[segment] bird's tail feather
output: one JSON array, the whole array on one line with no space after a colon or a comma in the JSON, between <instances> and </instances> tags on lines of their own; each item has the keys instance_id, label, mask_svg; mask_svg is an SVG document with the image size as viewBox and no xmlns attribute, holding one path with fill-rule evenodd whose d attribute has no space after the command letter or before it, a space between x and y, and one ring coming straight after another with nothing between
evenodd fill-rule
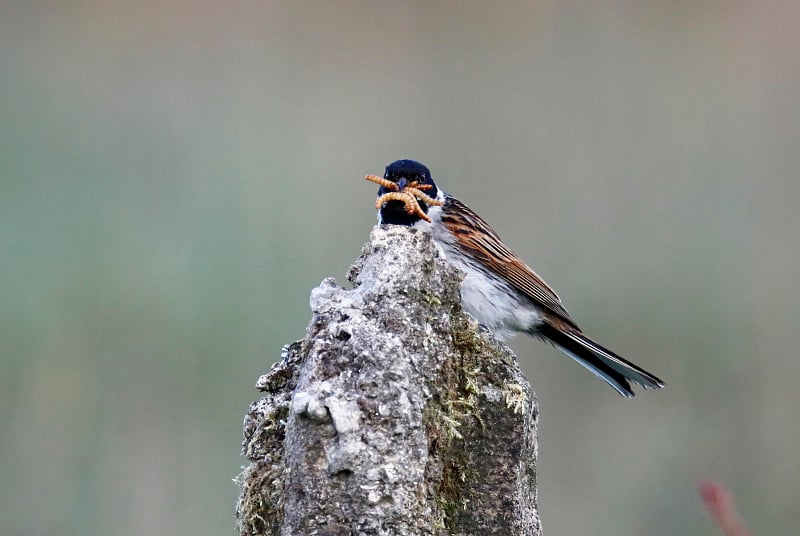
<instances>
[{"instance_id":1,"label":"bird's tail feather","mask_svg":"<svg viewBox=\"0 0 800 536\"><path fill-rule=\"evenodd\" d=\"M591 372L605 381L621 395L630 398L635 397L630 381L645 388L659 389L665 386L664 382L655 376L600 345L582 333L570 327L560 328L546 321L537 328L537 334L543 337L572 358Z\"/></svg>"}]
</instances>

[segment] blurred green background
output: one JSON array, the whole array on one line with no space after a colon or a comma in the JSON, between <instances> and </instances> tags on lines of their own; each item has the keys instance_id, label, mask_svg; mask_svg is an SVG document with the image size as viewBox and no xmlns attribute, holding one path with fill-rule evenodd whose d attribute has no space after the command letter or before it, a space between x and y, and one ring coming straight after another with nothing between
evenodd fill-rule
<instances>
[{"instance_id":1,"label":"blurred green background","mask_svg":"<svg viewBox=\"0 0 800 536\"><path fill-rule=\"evenodd\" d=\"M800 361L795 350L800 319L800 36L800 4L779 2L439 2L377 3L0 1L0 532L3 536L232 534L242 416L257 393L252 386L287 343L302 337L309 318L308 291L329 274L341 280L374 223L374 188L361 178L404 156L426 162L441 186L475 208L558 290L572 314L588 333L667 380L669 388L628 401L547 346L520 337L511 343L534 383L541 402L540 505L546 534L644 535L717 534L698 504L696 482L710 475L730 485L755 533L795 534L800 493Z\"/></svg>"}]
</instances>

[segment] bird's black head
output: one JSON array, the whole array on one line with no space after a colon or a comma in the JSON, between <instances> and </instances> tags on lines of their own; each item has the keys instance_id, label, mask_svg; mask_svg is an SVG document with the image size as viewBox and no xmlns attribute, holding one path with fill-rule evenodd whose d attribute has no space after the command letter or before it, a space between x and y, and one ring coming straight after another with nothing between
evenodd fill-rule
<instances>
[{"instance_id":1,"label":"bird's black head","mask_svg":"<svg viewBox=\"0 0 800 536\"><path fill-rule=\"evenodd\" d=\"M425 194L433 198L437 197L438 191L428 168L419 162L404 159L395 161L386 167L384 178L398 184L400 190L408 184L416 181L421 185L428 185L432 188L424 190ZM417 214L407 214L403 201L389 201L380 208L380 223L411 226L421 219ZM381 186L378 191L378 197L393 191ZM429 206L420 199L419 203L421 210L427 214Z\"/></svg>"}]
</instances>

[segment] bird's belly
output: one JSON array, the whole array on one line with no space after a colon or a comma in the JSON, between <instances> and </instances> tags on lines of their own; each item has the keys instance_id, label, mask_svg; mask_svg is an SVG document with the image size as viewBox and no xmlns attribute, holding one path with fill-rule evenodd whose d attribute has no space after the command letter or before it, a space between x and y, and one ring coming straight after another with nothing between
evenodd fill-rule
<instances>
[{"instance_id":1,"label":"bird's belly","mask_svg":"<svg viewBox=\"0 0 800 536\"><path fill-rule=\"evenodd\" d=\"M519 332L527 332L542 322L538 311L531 301L498 275L491 272L478 261L472 260L459 250L455 244L450 244L445 241L437 240L449 263L460 270L465 274L460 287L462 309L492 331L495 336L501 339L507 339Z\"/></svg>"},{"instance_id":2,"label":"bird's belly","mask_svg":"<svg viewBox=\"0 0 800 536\"><path fill-rule=\"evenodd\" d=\"M460 287L462 309L486 327L498 338L507 339L519 332L532 332L541 322L541 317L532 301L500 276L492 272L477 260L471 258L457 247L452 235L439 221L441 208L432 206L428 215L433 219L434 225L421 220L414 226L431 233L434 240L449 263L465 274Z\"/></svg>"},{"instance_id":3,"label":"bird's belly","mask_svg":"<svg viewBox=\"0 0 800 536\"><path fill-rule=\"evenodd\" d=\"M507 339L519 332L528 331L540 322L540 316L531 302L499 277L484 273L482 269L471 266L457 266L466 274L460 288L462 308L469 314L492 331L498 338Z\"/></svg>"}]
</instances>

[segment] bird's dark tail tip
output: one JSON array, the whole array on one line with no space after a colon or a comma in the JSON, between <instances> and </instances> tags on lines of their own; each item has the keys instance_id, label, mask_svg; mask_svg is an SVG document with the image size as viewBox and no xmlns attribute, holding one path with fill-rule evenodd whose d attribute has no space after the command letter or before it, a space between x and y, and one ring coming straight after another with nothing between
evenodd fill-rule
<instances>
[{"instance_id":1,"label":"bird's dark tail tip","mask_svg":"<svg viewBox=\"0 0 800 536\"><path fill-rule=\"evenodd\" d=\"M659 389L665 386L664 382L657 377L602 346L580 332L569 327L562 329L545 321L541 326L537 327L537 334L541 336L571 357L591 372L605 381L621 395L631 399L635 395L630 382L647 389Z\"/></svg>"}]
</instances>

